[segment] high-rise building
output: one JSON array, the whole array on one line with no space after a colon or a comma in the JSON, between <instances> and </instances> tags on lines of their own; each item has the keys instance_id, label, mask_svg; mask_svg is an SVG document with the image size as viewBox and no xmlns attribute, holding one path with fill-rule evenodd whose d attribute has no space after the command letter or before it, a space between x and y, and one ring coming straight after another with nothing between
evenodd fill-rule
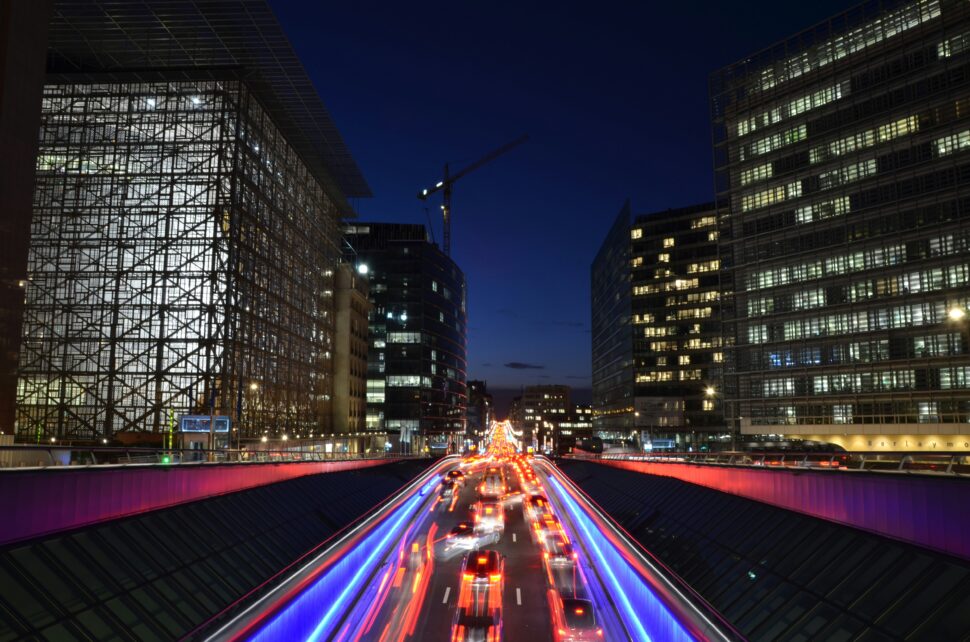
<instances>
[{"instance_id":1,"label":"high-rise building","mask_svg":"<svg viewBox=\"0 0 970 642\"><path fill-rule=\"evenodd\" d=\"M371 306L368 296L369 286L365 267L355 270L349 263L343 262L338 265L335 276L335 331L333 381L333 429L334 433L361 432L365 429L368 341L368 319Z\"/></svg>"},{"instance_id":2,"label":"high-rise building","mask_svg":"<svg viewBox=\"0 0 970 642\"><path fill-rule=\"evenodd\" d=\"M639 432L645 444L684 447L712 440L712 433L725 433L720 401L721 372L723 357L720 317L720 260L718 256L719 233L713 203L631 217L628 205L621 211L593 263L593 411L596 430L624 438Z\"/></svg>"},{"instance_id":3,"label":"high-rise building","mask_svg":"<svg viewBox=\"0 0 970 642\"><path fill-rule=\"evenodd\" d=\"M140 1L58 0L50 27L47 83L44 88L18 390L18 439L102 440L124 431L166 431L179 414L227 415L244 435L283 433L299 436L330 429L334 325L333 276L339 254L339 217L352 214L345 198L368 195L368 188L265 0L234 0L224 3L145 3Z\"/></svg>"},{"instance_id":4,"label":"high-rise building","mask_svg":"<svg viewBox=\"0 0 970 642\"><path fill-rule=\"evenodd\" d=\"M466 287L464 275L455 262L429 241L423 225L376 223L355 223L345 228L345 237L359 265L367 265L372 307L369 326L366 429L389 433L392 440L397 439L403 450L428 448L439 450L458 447L464 437L467 399L466 380Z\"/></svg>"},{"instance_id":5,"label":"high-rise building","mask_svg":"<svg viewBox=\"0 0 970 642\"><path fill-rule=\"evenodd\" d=\"M725 267L729 267L734 297L725 330L736 341L726 352L728 414L744 434L792 434L838 443L853 449L954 449L970 442L970 291L970 4L956 0L912 0L864 4L715 73L711 85L717 203Z\"/></svg>"},{"instance_id":6,"label":"high-rise building","mask_svg":"<svg viewBox=\"0 0 970 642\"><path fill-rule=\"evenodd\" d=\"M594 426L599 431L620 434L630 433L634 426L634 359L633 354L634 338L632 322L631 221L632 217L630 203L626 202L614 221L591 266L592 402Z\"/></svg>"}]
</instances>

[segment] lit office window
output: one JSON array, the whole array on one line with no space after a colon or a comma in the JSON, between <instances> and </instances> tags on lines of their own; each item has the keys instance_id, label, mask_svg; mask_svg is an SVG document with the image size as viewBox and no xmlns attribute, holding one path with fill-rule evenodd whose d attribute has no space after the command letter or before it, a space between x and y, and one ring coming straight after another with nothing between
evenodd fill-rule
<instances>
[{"instance_id":1,"label":"lit office window","mask_svg":"<svg viewBox=\"0 0 970 642\"><path fill-rule=\"evenodd\" d=\"M631 239L635 239L634 240L642 238L643 233L642 229L638 228L633 228L631 231Z\"/></svg>"},{"instance_id":2,"label":"lit office window","mask_svg":"<svg viewBox=\"0 0 970 642\"><path fill-rule=\"evenodd\" d=\"M869 23L838 36L811 49L763 70L753 86L753 91L765 90L856 53L941 15L939 0L920 0L920 1L885 15Z\"/></svg>"},{"instance_id":3,"label":"lit office window","mask_svg":"<svg viewBox=\"0 0 970 642\"><path fill-rule=\"evenodd\" d=\"M810 150L810 162L814 164L823 162L827 160L871 147L917 131L919 126L918 117L910 116L830 142Z\"/></svg>"},{"instance_id":4,"label":"lit office window","mask_svg":"<svg viewBox=\"0 0 970 642\"><path fill-rule=\"evenodd\" d=\"M675 244L675 238L671 237L668 237L663 239L662 244L663 248L669 248L674 246Z\"/></svg>"},{"instance_id":5,"label":"lit office window","mask_svg":"<svg viewBox=\"0 0 970 642\"><path fill-rule=\"evenodd\" d=\"M868 159L868 160L843 167L829 172L825 172L819 175L819 189L828 189L866 178L875 174L877 170L877 164L875 159Z\"/></svg>"},{"instance_id":6,"label":"lit office window","mask_svg":"<svg viewBox=\"0 0 970 642\"><path fill-rule=\"evenodd\" d=\"M789 184L776 187L752 194L744 195L742 199L741 207L743 212L745 212L765 207L774 203L797 198L802 195L802 190L801 181L796 181Z\"/></svg>"},{"instance_id":7,"label":"lit office window","mask_svg":"<svg viewBox=\"0 0 970 642\"><path fill-rule=\"evenodd\" d=\"M796 208L795 213L796 222L800 224L821 220L832 217L847 214L850 210L850 206L851 199L847 196L843 196L832 200L815 203L807 206Z\"/></svg>"},{"instance_id":8,"label":"lit office window","mask_svg":"<svg viewBox=\"0 0 970 642\"><path fill-rule=\"evenodd\" d=\"M939 156L944 156L970 147L970 130L968 130L939 138L934 141L934 146Z\"/></svg>"},{"instance_id":9,"label":"lit office window","mask_svg":"<svg viewBox=\"0 0 970 642\"><path fill-rule=\"evenodd\" d=\"M937 49L938 56L942 58L954 56L964 52L970 48L970 33L964 33L944 41L938 44Z\"/></svg>"},{"instance_id":10,"label":"lit office window","mask_svg":"<svg viewBox=\"0 0 970 642\"><path fill-rule=\"evenodd\" d=\"M696 229L716 225L716 216L706 216L693 220L691 223L691 229Z\"/></svg>"}]
</instances>

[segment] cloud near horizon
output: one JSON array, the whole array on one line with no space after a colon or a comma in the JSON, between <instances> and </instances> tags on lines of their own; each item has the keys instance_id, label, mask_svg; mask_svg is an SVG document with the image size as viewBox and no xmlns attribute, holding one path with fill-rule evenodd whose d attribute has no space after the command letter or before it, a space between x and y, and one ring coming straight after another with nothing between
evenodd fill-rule
<instances>
[{"instance_id":1,"label":"cloud near horizon","mask_svg":"<svg viewBox=\"0 0 970 642\"><path fill-rule=\"evenodd\" d=\"M509 362L504 364L504 367L512 369L545 369L545 365L540 365L527 363L517 362Z\"/></svg>"}]
</instances>

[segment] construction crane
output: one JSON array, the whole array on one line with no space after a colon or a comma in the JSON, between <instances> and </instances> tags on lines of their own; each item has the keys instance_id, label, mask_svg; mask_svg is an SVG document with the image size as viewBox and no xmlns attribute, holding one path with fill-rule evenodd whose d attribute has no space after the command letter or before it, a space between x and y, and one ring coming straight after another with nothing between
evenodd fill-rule
<instances>
[{"instance_id":1,"label":"construction crane","mask_svg":"<svg viewBox=\"0 0 970 642\"><path fill-rule=\"evenodd\" d=\"M426 200L432 195L440 191L443 192L443 202L441 206L443 217L443 250L446 255L450 255L450 235L451 201L452 187L455 182L466 175L514 148L528 140L528 135L523 135L517 139L487 154L478 160L464 168L454 174L450 174L448 162L445 164L443 179L430 188L420 191L417 196L422 200Z\"/></svg>"}]
</instances>

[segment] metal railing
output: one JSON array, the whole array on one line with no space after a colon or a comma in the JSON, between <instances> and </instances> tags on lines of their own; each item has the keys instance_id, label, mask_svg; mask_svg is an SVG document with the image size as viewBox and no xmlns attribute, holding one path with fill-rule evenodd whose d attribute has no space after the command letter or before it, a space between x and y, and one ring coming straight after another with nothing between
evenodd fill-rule
<instances>
[{"instance_id":1,"label":"metal railing","mask_svg":"<svg viewBox=\"0 0 970 642\"><path fill-rule=\"evenodd\" d=\"M322 449L170 449L102 446L98 447L62 446L6 445L0 447L0 469L18 469L29 468L158 465L180 465L269 463L346 461L350 460L420 458L424 456L396 454L380 450L368 452L326 452Z\"/></svg>"},{"instance_id":2,"label":"metal railing","mask_svg":"<svg viewBox=\"0 0 970 642\"><path fill-rule=\"evenodd\" d=\"M936 452L841 452L830 453L810 452L753 452L656 452L640 454L630 453L574 453L572 457L578 459L636 461L656 463L680 463L792 469L809 469L835 471L866 471L937 475L970 476L970 453Z\"/></svg>"}]
</instances>

